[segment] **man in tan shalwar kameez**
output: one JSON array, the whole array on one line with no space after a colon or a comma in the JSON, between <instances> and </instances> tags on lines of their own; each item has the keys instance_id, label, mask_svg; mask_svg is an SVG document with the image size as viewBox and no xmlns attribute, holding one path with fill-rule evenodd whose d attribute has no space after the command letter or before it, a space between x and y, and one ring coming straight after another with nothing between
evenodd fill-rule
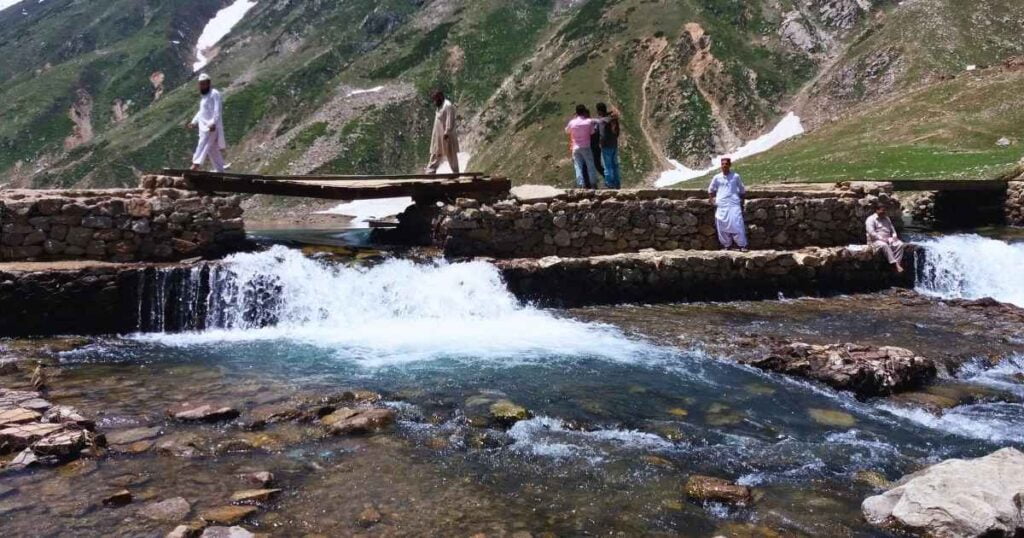
<instances>
[{"instance_id":1,"label":"man in tan shalwar kameez","mask_svg":"<svg viewBox=\"0 0 1024 538\"><path fill-rule=\"evenodd\" d=\"M460 173L458 157L459 147L456 125L456 110L454 105L447 99L441 90L433 92L432 99L437 109L432 133L430 161L425 172L435 174L443 161L447 161L451 169L451 172L456 174Z\"/></svg>"},{"instance_id":2,"label":"man in tan shalwar kameez","mask_svg":"<svg viewBox=\"0 0 1024 538\"><path fill-rule=\"evenodd\" d=\"M904 254L905 244L900 240L890 219L887 215L886 206L877 203L874 213L868 217L865 223L868 243L876 250L884 251L888 261L898 273L904 272L902 261Z\"/></svg>"}]
</instances>

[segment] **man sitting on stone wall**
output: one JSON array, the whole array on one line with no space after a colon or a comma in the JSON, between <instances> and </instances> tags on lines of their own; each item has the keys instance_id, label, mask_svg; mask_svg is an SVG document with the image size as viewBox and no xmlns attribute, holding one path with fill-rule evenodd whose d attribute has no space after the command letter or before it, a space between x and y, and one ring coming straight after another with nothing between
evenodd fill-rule
<instances>
[{"instance_id":1,"label":"man sitting on stone wall","mask_svg":"<svg viewBox=\"0 0 1024 538\"><path fill-rule=\"evenodd\" d=\"M867 218L866 225L867 241L876 251L880 250L884 252L889 263L893 265L897 273L905 272L902 264L905 246L898 236L891 220L887 215L887 210L884 204L876 203L874 213Z\"/></svg>"},{"instance_id":2,"label":"man sitting on stone wall","mask_svg":"<svg viewBox=\"0 0 1024 538\"><path fill-rule=\"evenodd\" d=\"M735 245L743 252L747 251L748 243L743 214L745 189L739 174L731 171L731 158L724 156L721 160L721 172L714 177L709 186L708 191L711 196L711 202L716 205L716 225L720 242L725 249L729 250Z\"/></svg>"}]
</instances>

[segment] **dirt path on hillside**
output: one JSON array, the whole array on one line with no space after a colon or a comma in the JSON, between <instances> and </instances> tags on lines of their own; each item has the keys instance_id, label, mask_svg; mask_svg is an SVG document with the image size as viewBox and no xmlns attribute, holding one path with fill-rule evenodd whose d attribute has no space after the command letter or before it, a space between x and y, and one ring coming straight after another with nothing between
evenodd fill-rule
<instances>
[{"instance_id":1,"label":"dirt path on hillside","mask_svg":"<svg viewBox=\"0 0 1024 538\"><path fill-rule=\"evenodd\" d=\"M671 169L671 164L659 145L655 141L649 125L648 110L648 89L654 72L661 63L664 52L668 45L667 39L659 38L654 45L652 60L644 79L641 90L641 97L640 126L642 134L646 142L655 158L655 173Z\"/></svg>"}]
</instances>

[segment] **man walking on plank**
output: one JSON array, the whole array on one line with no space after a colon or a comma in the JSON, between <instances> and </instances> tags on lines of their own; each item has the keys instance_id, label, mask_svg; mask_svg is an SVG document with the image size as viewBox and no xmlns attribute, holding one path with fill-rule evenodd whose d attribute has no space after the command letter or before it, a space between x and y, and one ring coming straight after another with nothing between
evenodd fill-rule
<instances>
[{"instance_id":1,"label":"man walking on plank","mask_svg":"<svg viewBox=\"0 0 1024 538\"><path fill-rule=\"evenodd\" d=\"M226 140L223 127L223 104L222 97L219 91L212 88L211 78L205 73L200 75L198 79L199 91L201 95L199 110L188 125L189 129L198 129L199 136L197 146L192 159L191 170L199 170L208 157L215 172L223 172L225 168L223 157L221 152L226 149Z\"/></svg>"},{"instance_id":2,"label":"man walking on plank","mask_svg":"<svg viewBox=\"0 0 1024 538\"><path fill-rule=\"evenodd\" d=\"M435 175L443 160L447 161L453 174L461 173L458 158L459 144L456 126L456 110L454 105L447 99L441 90L436 90L431 96L437 110L431 138L430 160L425 172Z\"/></svg>"},{"instance_id":3,"label":"man walking on plank","mask_svg":"<svg viewBox=\"0 0 1024 538\"><path fill-rule=\"evenodd\" d=\"M748 246L743 213L746 191L739 174L731 171L731 158L723 157L721 161L721 172L712 179L708 189L712 203L716 206L716 224L719 241L727 251L735 245L742 251L746 251Z\"/></svg>"}]
</instances>

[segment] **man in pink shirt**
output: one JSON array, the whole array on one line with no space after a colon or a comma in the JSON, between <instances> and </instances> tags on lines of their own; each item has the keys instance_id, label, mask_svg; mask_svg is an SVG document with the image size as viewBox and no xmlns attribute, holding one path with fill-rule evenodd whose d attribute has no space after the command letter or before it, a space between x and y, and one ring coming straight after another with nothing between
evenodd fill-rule
<instances>
[{"instance_id":1,"label":"man in pink shirt","mask_svg":"<svg viewBox=\"0 0 1024 538\"><path fill-rule=\"evenodd\" d=\"M587 108L582 104L576 106L576 116L568 124L565 130L571 141L572 155L577 186L581 188L597 188L600 176L595 163L591 147L591 138L597 126L597 121L590 118ZM590 180L586 181L584 176L585 169Z\"/></svg>"}]
</instances>

